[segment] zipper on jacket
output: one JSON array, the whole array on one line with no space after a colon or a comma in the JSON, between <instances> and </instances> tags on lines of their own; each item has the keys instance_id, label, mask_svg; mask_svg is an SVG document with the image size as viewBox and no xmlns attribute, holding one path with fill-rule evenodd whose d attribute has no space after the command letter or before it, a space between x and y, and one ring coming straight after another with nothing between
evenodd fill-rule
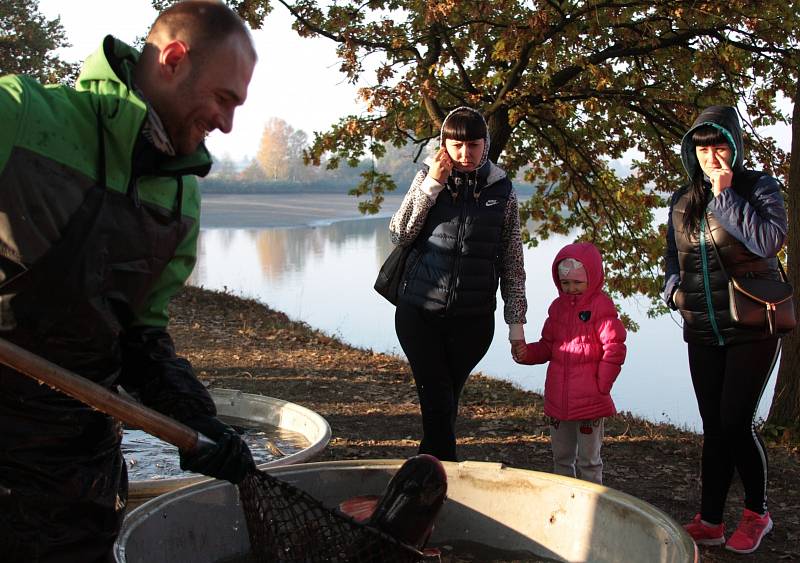
<instances>
[{"instance_id":1,"label":"zipper on jacket","mask_svg":"<svg viewBox=\"0 0 800 563\"><path fill-rule=\"evenodd\" d=\"M131 198L134 204L137 209L141 206L140 202L138 189L140 176L133 163L140 157L142 150L139 145L140 141L146 143L150 141L144 140L144 131L147 120L146 115L140 122L138 131L136 135L136 140L132 149L129 173L129 179L126 191L126 195Z\"/></svg>"},{"instance_id":2,"label":"zipper on jacket","mask_svg":"<svg viewBox=\"0 0 800 563\"><path fill-rule=\"evenodd\" d=\"M569 396L569 387L570 379L569 375L570 353L564 353L564 371L562 397L562 402L564 413L564 420L571 420ZM573 335L576 333L575 329L576 319L576 308L578 297L574 296L567 296L570 309L569 317L570 321L568 325L568 335Z\"/></svg>"},{"instance_id":3,"label":"zipper on jacket","mask_svg":"<svg viewBox=\"0 0 800 563\"><path fill-rule=\"evenodd\" d=\"M458 275L461 253L461 248L463 241L466 218L466 209L469 198L464 196L461 207L459 228L455 248L456 254L454 264L448 289L447 301L445 307L445 313L449 310L452 303L455 289L455 281Z\"/></svg>"},{"instance_id":4,"label":"zipper on jacket","mask_svg":"<svg viewBox=\"0 0 800 563\"><path fill-rule=\"evenodd\" d=\"M712 297L710 285L710 280L708 266L708 259L706 249L707 245L705 232L706 222L706 218L703 214L700 225L700 249L703 277L704 290L705 294L709 318L712 330L720 346L724 346L724 340L720 332L716 321L714 308L712 302Z\"/></svg>"},{"instance_id":5,"label":"zipper on jacket","mask_svg":"<svg viewBox=\"0 0 800 563\"><path fill-rule=\"evenodd\" d=\"M416 254L414 257L414 261L409 264L404 273L404 277L401 290L400 289L401 294L405 294L408 286L409 280L416 268L422 256L422 252L416 251ZM411 252L415 252L412 248Z\"/></svg>"},{"instance_id":6,"label":"zipper on jacket","mask_svg":"<svg viewBox=\"0 0 800 563\"><path fill-rule=\"evenodd\" d=\"M487 302L490 303L496 298L497 288L495 285L495 280L498 280L499 285L499 277L497 272L498 270L497 264L500 260L499 256L495 256L492 263L492 268L491 277L489 285L490 292L489 298ZM492 294L491 289L494 288L494 292Z\"/></svg>"}]
</instances>

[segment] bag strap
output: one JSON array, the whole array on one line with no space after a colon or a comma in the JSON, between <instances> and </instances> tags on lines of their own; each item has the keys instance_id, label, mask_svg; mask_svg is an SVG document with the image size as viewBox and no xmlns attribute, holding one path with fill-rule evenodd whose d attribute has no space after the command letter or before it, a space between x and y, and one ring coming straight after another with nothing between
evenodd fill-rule
<instances>
[{"instance_id":1,"label":"bag strap","mask_svg":"<svg viewBox=\"0 0 800 563\"><path fill-rule=\"evenodd\" d=\"M784 282L789 283L790 283L787 275L782 264L781 260L776 256L776 260L781 274Z\"/></svg>"}]
</instances>

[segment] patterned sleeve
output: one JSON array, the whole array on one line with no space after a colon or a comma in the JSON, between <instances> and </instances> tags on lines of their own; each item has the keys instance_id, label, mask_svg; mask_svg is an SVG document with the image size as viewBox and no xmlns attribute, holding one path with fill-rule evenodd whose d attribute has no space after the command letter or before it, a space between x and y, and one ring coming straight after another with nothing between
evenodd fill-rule
<instances>
[{"instance_id":1,"label":"patterned sleeve","mask_svg":"<svg viewBox=\"0 0 800 563\"><path fill-rule=\"evenodd\" d=\"M428 195L421 188L426 177L426 170L420 170L415 177L399 208L392 217L389 226L392 244L404 246L412 243L421 232L429 211L435 202L435 198Z\"/></svg>"},{"instance_id":2,"label":"patterned sleeve","mask_svg":"<svg viewBox=\"0 0 800 563\"><path fill-rule=\"evenodd\" d=\"M500 285L501 293L504 303L504 320L509 325L526 323L527 303L525 293L525 287L526 275L525 271L520 226L518 203L516 192L512 189L506 208L504 224L502 234Z\"/></svg>"}]
</instances>

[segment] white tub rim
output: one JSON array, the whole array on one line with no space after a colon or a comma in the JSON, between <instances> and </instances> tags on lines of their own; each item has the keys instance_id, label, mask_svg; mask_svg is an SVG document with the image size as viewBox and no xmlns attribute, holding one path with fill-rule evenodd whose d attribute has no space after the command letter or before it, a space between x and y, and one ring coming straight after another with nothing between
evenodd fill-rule
<instances>
[{"instance_id":1,"label":"white tub rim","mask_svg":"<svg viewBox=\"0 0 800 563\"><path fill-rule=\"evenodd\" d=\"M612 502L627 506L653 520L679 542L688 556L696 563L700 561L697 546L682 526L660 509L649 503L630 494L609 487L550 473L527 469L510 467L498 462L464 461L466 462L443 462L448 472L493 473L502 472L512 474L528 475L533 474L535 478L593 492ZM124 561L124 548L127 539L135 530L137 523L160 511L164 505L194 493L196 489L202 488L207 490L232 486L227 481L197 483L162 495L143 504L128 514L122 531L114 546L114 554L118 561ZM331 471L339 469L356 470L397 470L407 460L403 459L365 459L363 460L345 460L303 463L294 465L274 466L264 469L279 478L284 473Z\"/></svg>"},{"instance_id":2,"label":"white tub rim","mask_svg":"<svg viewBox=\"0 0 800 563\"><path fill-rule=\"evenodd\" d=\"M286 429L301 433L310 442L310 446L294 453L259 464L258 468L263 470L288 465L296 465L316 456L326 448L332 435L330 426L326 419L313 410L293 402L264 395L248 393L239 390L223 388L210 388L209 392L214 400L219 415L225 417L228 413L226 406L235 406L237 401L245 400L271 406L270 413L287 413L308 420L315 430L313 437L291 428ZM129 481L129 503L135 506L134 510L152 499L168 494L179 489L213 480L212 478L200 475L158 479L134 480ZM265 419L261 421L279 427L275 422Z\"/></svg>"}]
</instances>

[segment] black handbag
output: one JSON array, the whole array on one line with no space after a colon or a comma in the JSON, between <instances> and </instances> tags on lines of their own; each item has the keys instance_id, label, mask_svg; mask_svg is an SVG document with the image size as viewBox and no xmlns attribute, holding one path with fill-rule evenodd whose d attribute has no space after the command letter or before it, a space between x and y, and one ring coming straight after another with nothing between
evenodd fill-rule
<instances>
[{"instance_id":1,"label":"black handbag","mask_svg":"<svg viewBox=\"0 0 800 563\"><path fill-rule=\"evenodd\" d=\"M730 310L733 322L740 326L754 328L762 328L772 335L789 333L797 325L793 295L793 288L787 281L751 278L729 278L729 288Z\"/></svg>"},{"instance_id":2,"label":"black handbag","mask_svg":"<svg viewBox=\"0 0 800 563\"><path fill-rule=\"evenodd\" d=\"M729 308L733 324L744 328L761 329L771 335L783 335L794 329L797 324L792 286L789 282L780 260L776 258L783 279L779 280L728 276L712 236L712 245L721 268L728 279Z\"/></svg>"},{"instance_id":3,"label":"black handbag","mask_svg":"<svg viewBox=\"0 0 800 563\"><path fill-rule=\"evenodd\" d=\"M414 244L410 244L405 246L395 246L381 267L373 288L395 306L397 303L398 291L403 275L407 258Z\"/></svg>"}]
</instances>

